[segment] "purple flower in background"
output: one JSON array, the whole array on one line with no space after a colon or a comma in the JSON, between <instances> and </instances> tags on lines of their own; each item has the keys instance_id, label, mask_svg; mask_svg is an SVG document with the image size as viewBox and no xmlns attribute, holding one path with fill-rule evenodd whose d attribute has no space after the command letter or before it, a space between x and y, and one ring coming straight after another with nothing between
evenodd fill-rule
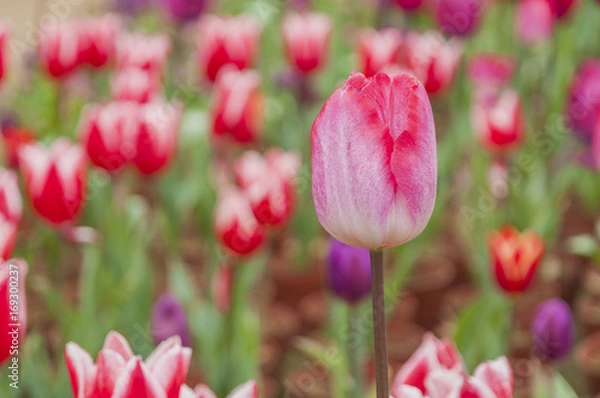
<instances>
[{"instance_id":1,"label":"purple flower in background","mask_svg":"<svg viewBox=\"0 0 600 398\"><path fill-rule=\"evenodd\" d=\"M155 304L152 311L152 317L151 321L152 333L156 345L172 336L177 335L181 338L182 345L189 347L191 344L191 339L188 322L187 315L184 308L178 298L169 293L163 293L158 299Z\"/></svg>"},{"instance_id":2,"label":"purple flower in background","mask_svg":"<svg viewBox=\"0 0 600 398\"><path fill-rule=\"evenodd\" d=\"M159 0L165 11L175 20L182 22L188 22L197 19L206 9L208 1L206 0Z\"/></svg>"},{"instance_id":3,"label":"purple flower in background","mask_svg":"<svg viewBox=\"0 0 600 398\"><path fill-rule=\"evenodd\" d=\"M597 115L600 111L600 60L591 59L586 61L579 67L571 84L571 89L567 105L567 122L569 126L584 143L591 143L594 130L596 125Z\"/></svg>"},{"instance_id":4,"label":"purple flower in background","mask_svg":"<svg viewBox=\"0 0 600 398\"><path fill-rule=\"evenodd\" d=\"M370 255L368 249L352 247L347 245L332 238L330 241L329 250L327 261L327 274L329 286L335 295L351 304L355 304L367 296L371 291L371 272Z\"/></svg>"},{"instance_id":5,"label":"purple flower in background","mask_svg":"<svg viewBox=\"0 0 600 398\"><path fill-rule=\"evenodd\" d=\"M466 36L472 33L477 27L484 10L484 0L440 0L437 4L436 16L439 27L444 33L455 36Z\"/></svg>"},{"instance_id":6,"label":"purple flower in background","mask_svg":"<svg viewBox=\"0 0 600 398\"><path fill-rule=\"evenodd\" d=\"M571 311L567 303L560 299L550 299L541 304L538 308L532 326L532 332L534 341L535 355L544 361L561 359L567 356L570 352L573 345L574 337L574 328Z\"/></svg>"},{"instance_id":7,"label":"purple flower in background","mask_svg":"<svg viewBox=\"0 0 600 398\"><path fill-rule=\"evenodd\" d=\"M136 14L142 11L146 7L151 4L155 0L115 0L115 5L117 10L123 13L131 15Z\"/></svg>"}]
</instances>

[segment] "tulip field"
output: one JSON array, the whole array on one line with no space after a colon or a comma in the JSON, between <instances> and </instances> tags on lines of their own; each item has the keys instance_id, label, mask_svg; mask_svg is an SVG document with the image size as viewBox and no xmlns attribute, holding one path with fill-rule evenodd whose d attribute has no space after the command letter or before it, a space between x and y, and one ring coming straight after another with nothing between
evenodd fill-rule
<instances>
[{"instance_id":1,"label":"tulip field","mask_svg":"<svg viewBox=\"0 0 600 398\"><path fill-rule=\"evenodd\" d=\"M0 3L0 398L313 398L600 398L600 0L25 0Z\"/></svg>"}]
</instances>

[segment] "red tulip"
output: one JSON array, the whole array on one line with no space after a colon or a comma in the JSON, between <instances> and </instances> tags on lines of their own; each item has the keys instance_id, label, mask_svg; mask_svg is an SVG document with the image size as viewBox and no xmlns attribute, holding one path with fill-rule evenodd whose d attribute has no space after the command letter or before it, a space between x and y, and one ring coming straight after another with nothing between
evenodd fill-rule
<instances>
[{"instance_id":1,"label":"red tulip","mask_svg":"<svg viewBox=\"0 0 600 398\"><path fill-rule=\"evenodd\" d=\"M150 102L159 96L160 86L160 78L153 73L145 70L134 68L127 68L117 72L111 80L110 88L113 99L117 101L129 101L141 103L145 103Z\"/></svg>"},{"instance_id":2,"label":"red tulip","mask_svg":"<svg viewBox=\"0 0 600 398\"><path fill-rule=\"evenodd\" d=\"M182 115L182 109L179 105L175 105L160 101L145 104L141 110L140 120L134 140L135 149L132 159L133 163L141 173L148 176L162 171L170 162L173 158L177 149L178 137Z\"/></svg>"},{"instance_id":3,"label":"red tulip","mask_svg":"<svg viewBox=\"0 0 600 398\"><path fill-rule=\"evenodd\" d=\"M239 386L230 393L226 398L258 398L258 387L255 381L252 380ZM200 384L196 386L194 390L186 386L182 388L180 398L216 398L216 395L205 385Z\"/></svg>"},{"instance_id":4,"label":"red tulip","mask_svg":"<svg viewBox=\"0 0 600 398\"><path fill-rule=\"evenodd\" d=\"M264 231L262 226L255 217L248 199L243 193L236 188L229 187L222 190L218 199L214 217L214 223L216 235L223 245L235 254L245 255L253 253L262 243L264 239Z\"/></svg>"},{"instance_id":5,"label":"red tulip","mask_svg":"<svg viewBox=\"0 0 600 398\"><path fill-rule=\"evenodd\" d=\"M85 168L85 155L83 149L78 145L72 144L67 138L60 138L54 142L50 148L46 148L39 144L29 145L21 150L20 164L24 175L26 190L34 208L39 215L54 225L74 221L79 214L85 198L86 177Z\"/></svg>"},{"instance_id":6,"label":"red tulip","mask_svg":"<svg viewBox=\"0 0 600 398\"><path fill-rule=\"evenodd\" d=\"M125 338L116 332L112 332L107 336L103 349L99 352L95 365L91 356L75 343L71 342L65 346L65 358L73 392L74 398L131 398L144 397L167 398L179 398L181 388L187 376L191 357L191 348L181 347L181 342L178 336L171 337L160 344L144 362L139 356L135 356Z\"/></svg>"},{"instance_id":7,"label":"red tulip","mask_svg":"<svg viewBox=\"0 0 600 398\"><path fill-rule=\"evenodd\" d=\"M435 130L430 102L424 89L415 79L406 73L391 75L380 73L369 79L357 73L352 74L344 86L333 93L315 120L311 133L312 155L312 192L319 221L332 236L347 245L373 249L397 246L413 239L424 229L432 213L436 195L437 169Z\"/></svg>"},{"instance_id":8,"label":"red tulip","mask_svg":"<svg viewBox=\"0 0 600 398\"><path fill-rule=\"evenodd\" d=\"M523 44L528 45L534 45L546 42L552 37L554 30L556 19L550 0L522 0L517 7L517 13L515 21L517 35Z\"/></svg>"},{"instance_id":9,"label":"red tulip","mask_svg":"<svg viewBox=\"0 0 600 398\"><path fill-rule=\"evenodd\" d=\"M16 366L18 376L18 367L19 363L13 361L18 360L17 354L23 350L20 344L24 339L27 327L27 308L26 299L25 280L27 272L27 264L21 260L11 260L0 263L0 365L7 361L6 366L10 369L14 369Z\"/></svg>"},{"instance_id":10,"label":"red tulip","mask_svg":"<svg viewBox=\"0 0 600 398\"><path fill-rule=\"evenodd\" d=\"M407 69L411 71L415 76L424 86L429 95L442 94L450 87L454 80L460 59L463 53L463 47L459 42L454 39L447 41L437 32L427 32L423 34L413 33L408 34L405 44L406 48L405 58L404 62Z\"/></svg>"},{"instance_id":11,"label":"red tulip","mask_svg":"<svg viewBox=\"0 0 600 398\"><path fill-rule=\"evenodd\" d=\"M57 79L61 79L66 77L73 72L80 63L80 32L79 25L74 22L67 22L54 26L44 31L40 38L39 48L41 65L48 74Z\"/></svg>"},{"instance_id":12,"label":"red tulip","mask_svg":"<svg viewBox=\"0 0 600 398\"><path fill-rule=\"evenodd\" d=\"M83 112L81 124L79 129L82 145L85 149L89 158L94 165L110 172L118 172L131 157L134 150L133 137L139 126L139 106L133 103L121 102L114 102L107 105L95 105L87 107Z\"/></svg>"},{"instance_id":13,"label":"red tulip","mask_svg":"<svg viewBox=\"0 0 600 398\"><path fill-rule=\"evenodd\" d=\"M18 225L10 220L6 219L4 215L0 213L0 260L3 261L9 259L12 255L13 249L16 241L17 235L17 231Z\"/></svg>"},{"instance_id":14,"label":"red tulip","mask_svg":"<svg viewBox=\"0 0 600 398\"><path fill-rule=\"evenodd\" d=\"M240 143L255 142L260 134L263 112L263 101L260 91L261 78L257 71L237 71L230 68L221 72L214 88L213 106L211 111L213 132L216 137L221 137L227 135L234 141Z\"/></svg>"},{"instance_id":15,"label":"red tulip","mask_svg":"<svg viewBox=\"0 0 600 398\"><path fill-rule=\"evenodd\" d=\"M423 1L424 0L395 0L395 2L398 6L407 11L414 11L418 9L422 5Z\"/></svg>"},{"instance_id":16,"label":"red tulip","mask_svg":"<svg viewBox=\"0 0 600 398\"><path fill-rule=\"evenodd\" d=\"M2 129L2 137L4 144L4 149L5 155L8 161L8 165L12 167L17 167L19 164L19 153L22 147L35 142L36 140L35 136L26 128L22 128L14 126L9 126Z\"/></svg>"},{"instance_id":17,"label":"red tulip","mask_svg":"<svg viewBox=\"0 0 600 398\"><path fill-rule=\"evenodd\" d=\"M497 282L502 289L510 293L519 293L525 291L531 283L544 252L544 243L540 237L534 231L530 230L520 233L512 227L504 227L499 231L492 234L489 238L488 243L491 254L493 266Z\"/></svg>"},{"instance_id":18,"label":"red tulip","mask_svg":"<svg viewBox=\"0 0 600 398\"><path fill-rule=\"evenodd\" d=\"M389 28L378 32L372 29L366 29L361 31L358 37L358 48L359 68L366 77L370 77L379 72L383 72L397 62L398 55L402 44L399 31L395 29Z\"/></svg>"},{"instance_id":19,"label":"red tulip","mask_svg":"<svg viewBox=\"0 0 600 398\"><path fill-rule=\"evenodd\" d=\"M295 12L286 14L282 22L282 33L287 56L290 64L300 72L305 74L313 72L322 67L326 62L329 41L333 25L329 17L325 14L311 13L300 14Z\"/></svg>"},{"instance_id":20,"label":"red tulip","mask_svg":"<svg viewBox=\"0 0 600 398\"><path fill-rule=\"evenodd\" d=\"M512 150L521 145L523 141L525 133L525 122L520 98L518 93L513 90L507 89L496 97L484 98L476 99L472 109L473 121L473 126L477 136L484 147L493 152L499 154L505 153Z\"/></svg>"},{"instance_id":21,"label":"red tulip","mask_svg":"<svg viewBox=\"0 0 600 398\"><path fill-rule=\"evenodd\" d=\"M22 202L18 184L17 176L11 171L0 168L0 259L7 260L11 255L16 238L17 227L20 222L22 214Z\"/></svg>"},{"instance_id":22,"label":"red tulip","mask_svg":"<svg viewBox=\"0 0 600 398\"><path fill-rule=\"evenodd\" d=\"M205 15L199 22L198 62L202 76L214 83L219 72L225 65L232 65L240 70L251 68L258 50L262 28L257 21L248 16L226 17L220 17L213 15Z\"/></svg>"},{"instance_id":23,"label":"red tulip","mask_svg":"<svg viewBox=\"0 0 600 398\"><path fill-rule=\"evenodd\" d=\"M104 66L115 57L117 40L121 27L119 19L114 15L107 14L103 16L95 18L87 18L79 21L80 32L79 43L79 51L80 63L89 65L95 68L100 68Z\"/></svg>"},{"instance_id":24,"label":"red tulip","mask_svg":"<svg viewBox=\"0 0 600 398\"><path fill-rule=\"evenodd\" d=\"M117 47L117 69L121 70L133 68L134 69L140 69L148 72L159 79L165 67L171 46L168 37L164 35L154 35L130 34L124 36L119 39Z\"/></svg>"},{"instance_id":25,"label":"red tulip","mask_svg":"<svg viewBox=\"0 0 600 398\"><path fill-rule=\"evenodd\" d=\"M474 32L477 28L480 20L484 11L485 4L485 0L439 0L437 3L436 17L439 26L442 31L450 35L459 36L465 36Z\"/></svg>"},{"instance_id":26,"label":"red tulip","mask_svg":"<svg viewBox=\"0 0 600 398\"><path fill-rule=\"evenodd\" d=\"M7 74L9 61L9 48L8 43L10 31L8 24L0 21L0 84L4 81Z\"/></svg>"},{"instance_id":27,"label":"red tulip","mask_svg":"<svg viewBox=\"0 0 600 398\"><path fill-rule=\"evenodd\" d=\"M508 55L494 54L491 53L487 54L478 54L470 59L468 65L468 75L471 81L475 84L477 88L484 87L490 87L494 93L509 83L513 75L515 65L515 61L513 57Z\"/></svg>"},{"instance_id":28,"label":"red tulip","mask_svg":"<svg viewBox=\"0 0 600 398\"><path fill-rule=\"evenodd\" d=\"M568 97L566 113L567 123L572 130L576 133L581 140L588 144L591 142L593 133L600 110L600 60L591 59L584 62L580 65L571 84L570 92Z\"/></svg>"},{"instance_id":29,"label":"red tulip","mask_svg":"<svg viewBox=\"0 0 600 398\"><path fill-rule=\"evenodd\" d=\"M577 6L578 0L550 0L553 10L555 14L559 19L567 16L571 12L573 8Z\"/></svg>"}]
</instances>

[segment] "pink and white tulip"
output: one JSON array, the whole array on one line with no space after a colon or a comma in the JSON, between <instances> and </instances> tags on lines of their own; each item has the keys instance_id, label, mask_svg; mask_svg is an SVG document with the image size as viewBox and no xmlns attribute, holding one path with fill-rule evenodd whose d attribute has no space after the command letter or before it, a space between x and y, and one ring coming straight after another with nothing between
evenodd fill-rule
<instances>
[{"instance_id":1,"label":"pink and white tulip","mask_svg":"<svg viewBox=\"0 0 600 398\"><path fill-rule=\"evenodd\" d=\"M17 229L22 216L22 201L20 193L16 174L10 170L0 169L0 260L7 260L11 256L17 234Z\"/></svg>"},{"instance_id":2,"label":"pink and white tulip","mask_svg":"<svg viewBox=\"0 0 600 398\"><path fill-rule=\"evenodd\" d=\"M110 14L94 18L88 18L78 21L79 27L79 58L80 64L86 64L96 68L102 68L115 58L117 41L121 31L121 23L117 16Z\"/></svg>"},{"instance_id":3,"label":"pink and white tulip","mask_svg":"<svg viewBox=\"0 0 600 398\"><path fill-rule=\"evenodd\" d=\"M117 101L129 101L141 103L146 103L150 102L159 96L160 86L160 78L153 73L146 70L135 68L127 68L116 72L111 81L110 85L112 98Z\"/></svg>"},{"instance_id":4,"label":"pink and white tulip","mask_svg":"<svg viewBox=\"0 0 600 398\"><path fill-rule=\"evenodd\" d=\"M226 398L258 398L258 386L255 381L251 380L235 388ZM199 384L193 390L187 386L182 387L180 397L178 398L216 398L216 396L206 385Z\"/></svg>"},{"instance_id":5,"label":"pink and white tulip","mask_svg":"<svg viewBox=\"0 0 600 398\"><path fill-rule=\"evenodd\" d=\"M171 45L167 36L163 35L128 34L120 38L117 47L117 69L122 70L131 68L144 70L151 74L160 80L166 64L167 58L171 49Z\"/></svg>"},{"instance_id":6,"label":"pink and white tulip","mask_svg":"<svg viewBox=\"0 0 600 398\"><path fill-rule=\"evenodd\" d=\"M521 42L526 45L535 45L547 42L552 36L554 32L556 22L556 18L550 0L521 0L517 6L515 22L515 27L517 35Z\"/></svg>"},{"instance_id":7,"label":"pink and white tulip","mask_svg":"<svg viewBox=\"0 0 600 398\"><path fill-rule=\"evenodd\" d=\"M326 61L330 36L333 28L333 24L330 18L326 14L312 13L307 13L301 14L293 12L286 15L282 22L282 29L283 39L287 56L290 64L300 73L307 74L322 68Z\"/></svg>"},{"instance_id":8,"label":"pink and white tulip","mask_svg":"<svg viewBox=\"0 0 600 398\"><path fill-rule=\"evenodd\" d=\"M358 56L359 68L366 77L370 77L379 72L384 72L389 68L396 64L401 47L402 41L399 30L389 28L380 31L376 31L372 29L365 29L360 32L358 38Z\"/></svg>"},{"instance_id":9,"label":"pink and white tulip","mask_svg":"<svg viewBox=\"0 0 600 398\"><path fill-rule=\"evenodd\" d=\"M406 72L389 76L380 72L370 79L359 73L351 74L345 85L332 94L315 120L311 133L313 175L312 179L313 197L318 218L325 229L338 240L352 246L373 249L398 246L415 238L425 227L432 213L436 195L437 177L437 162L434 120L429 99L422 85Z\"/></svg>"},{"instance_id":10,"label":"pink and white tulip","mask_svg":"<svg viewBox=\"0 0 600 398\"><path fill-rule=\"evenodd\" d=\"M39 55L42 68L52 77L58 79L62 79L70 75L80 64L80 31L79 24L72 22L67 22L48 29L44 31L40 37L39 48Z\"/></svg>"}]
</instances>

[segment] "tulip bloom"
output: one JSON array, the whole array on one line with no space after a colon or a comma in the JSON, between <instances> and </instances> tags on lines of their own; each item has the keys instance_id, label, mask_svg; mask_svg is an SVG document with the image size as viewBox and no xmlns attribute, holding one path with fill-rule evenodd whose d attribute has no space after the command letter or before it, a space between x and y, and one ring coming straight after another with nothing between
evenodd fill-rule
<instances>
[{"instance_id":1,"label":"tulip bloom","mask_svg":"<svg viewBox=\"0 0 600 398\"><path fill-rule=\"evenodd\" d=\"M423 0L395 0L395 3L401 8L406 11L414 11L421 7Z\"/></svg>"},{"instance_id":2,"label":"tulip bloom","mask_svg":"<svg viewBox=\"0 0 600 398\"><path fill-rule=\"evenodd\" d=\"M95 68L101 68L108 64L115 57L117 40L121 30L121 25L119 19L114 15L108 14L103 16L95 18L87 18L79 21L79 63L89 65Z\"/></svg>"},{"instance_id":3,"label":"tulip bloom","mask_svg":"<svg viewBox=\"0 0 600 398\"><path fill-rule=\"evenodd\" d=\"M259 248L264 239L264 228L257 220L254 215L248 199L238 188L228 187L221 192L218 198L217 205L214 216L214 224L216 235L222 244L233 253L240 255L247 255L252 253Z\"/></svg>"},{"instance_id":4,"label":"tulip bloom","mask_svg":"<svg viewBox=\"0 0 600 398\"><path fill-rule=\"evenodd\" d=\"M46 148L39 144L29 145L21 150L20 164L23 172L26 190L34 209L38 214L49 222L55 225L74 221L79 214L85 198L86 179L85 166L85 155L83 150L79 145L73 144L66 138L60 138L53 143L50 148Z\"/></svg>"},{"instance_id":5,"label":"tulip bloom","mask_svg":"<svg viewBox=\"0 0 600 398\"><path fill-rule=\"evenodd\" d=\"M198 63L202 75L211 82L215 81L220 70L227 65L233 65L239 70L251 68L258 50L262 29L258 22L251 17L246 16L228 17L218 17L214 15L208 15L200 19L199 26Z\"/></svg>"},{"instance_id":6,"label":"tulip bloom","mask_svg":"<svg viewBox=\"0 0 600 398\"><path fill-rule=\"evenodd\" d=\"M185 309L177 297L168 293L163 293L158 299L154 305L152 312L152 317L151 321L152 327L152 333L155 343L159 344L173 336L179 336L182 345L188 347L192 344L187 315Z\"/></svg>"},{"instance_id":7,"label":"tulip bloom","mask_svg":"<svg viewBox=\"0 0 600 398\"><path fill-rule=\"evenodd\" d=\"M390 76L380 73L369 79L359 73L351 74L345 85L332 94L315 120L311 133L312 155L312 192L318 218L323 227L335 238L348 245L373 249L397 246L413 239L424 229L432 213L436 195L437 169L435 130L430 102L422 85L407 73L400 73Z\"/></svg>"},{"instance_id":8,"label":"tulip bloom","mask_svg":"<svg viewBox=\"0 0 600 398\"><path fill-rule=\"evenodd\" d=\"M164 35L154 35L130 34L124 36L119 39L117 49L117 69L122 70L131 68L144 70L158 78L162 75L171 47L168 37Z\"/></svg>"},{"instance_id":9,"label":"tulip bloom","mask_svg":"<svg viewBox=\"0 0 600 398\"><path fill-rule=\"evenodd\" d=\"M544 242L534 231L530 230L520 233L512 227L504 227L499 231L492 234L488 241L492 263L498 285L507 292L512 293L520 293L525 291L531 283L543 255L544 251Z\"/></svg>"},{"instance_id":10,"label":"tulip bloom","mask_svg":"<svg viewBox=\"0 0 600 398\"><path fill-rule=\"evenodd\" d=\"M80 63L80 32L78 24L71 22L67 22L48 29L40 36L39 51L40 61L43 68L50 76L57 79L61 79L66 77L73 72Z\"/></svg>"},{"instance_id":11,"label":"tulip bloom","mask_svg":"<svg viewBox=\"0 0 600 398\"><path fill-rule=\"evenodd\" d=\"M362 248L357 248L346 245L332 238L329 245L329 250L327 260L327 278L329 287L336 296L350 304L356 304L368 296L371 292L371 264L369 250Z\"/></svg>"},{"instance_id":12,"label":"tulip bloom","mask_svg":"<svg viewBox=\"0 0 600 398\"><path fill-rule=\"evenodd\" d=\"M172 19L181 22L187 22L192 21L199 17L204 12L207 7L208 0L161 0L160 2L162 6Z\"/></svg>"},{"instance_id":13,"label":"tulip bloom","mask_svg":"<svg viewBox=\"0 0 600 398\"><path fill-rule=\"evenodd\" d=\"M378 32L372 29L365 29L360 32L358 38L358 50L359 68L367 78L378 72L385 72L387 68L396 64L402 43L399 31L392 28L388 28Z\"/></svg>"},{"instance_id":14,"label":"tulip bloom","mask_svg":"<svg viewBox=\"0 0 600 398\"><path fill-rule=\"evenodd\" d=\"M113 100L120 101L129 101L141 103L147 103L158 97L160 89L160 78L153 73L145 70L134 68L126 68L116 73L111 80L110 87Z\"/></svg>"},{"instance_id":15,"label":"tulip bloom","mask_svg":"<svg viewBox=\"0 0 600 398\"><path fill-rule=\"evenodd\" d=\"M550 299L541 304L536 311L532 326L532 332L535 348L535 354L543 361L559 360L569 355L574 343L575 331L571 311L569 305L561 299Z\"/></svg>"},{"instance_id":16,"label":"tulip bloom","mask_svg":"<svg viewBox=\"0 0 600 398\"><path fill-rule=\"evenodd\" d=\"M517 11L515 22L517 35L523 44L528 45L534 45L546 42L550 39L554 31L556 19L550 0L521 0L517 6Z\"/></svg>"},{"instance_id":17,"label":"tulip bloom","mask_svg":"<svg viewBox=\"0 0 600 398\"><path fill-rule=\"evenodd\" d=\"M435 338L432 334L428 333L424 338L420 347L400 370L394 380L391 392L392 398L445 398L449 397L464 398L480 397L509 398L513 397L513 389L514 383L512 371L508 360L504 357L482 363L475 370L473 376L469 376L456 347L449 341L441 341Z\"/></svg>"},{"instance_id":18,"label":"tulip bloom","mask_svg":"<svg viewBox=\"0 0 600 398\"><path fill-rule=\"evenodd\" d=\"M554 12L557 18L561 19L568 16L569 13L574 9L578 2L577 0L550 0L551 5Z\"/></svg>"},{"instance_id":19,"label":"tulip bloom","mask_svg":"<svg viewBox=\"0 0 600 398\"><path fill-rule=\"evenodd\" d=\"M11 170L0 169L0 259L7 260L11 255L16 238L17 228L21 220L22 214L22 201L19 189L17 177Z\"/></svg>"},{"instance_id":20,"label":"tulip bloom","mask_svg":"<svg viewBox=\"0 0 600 398\"><path fill-rule=\"evenodd\" d=\"M7 23L0 22L0 84L4 81L7 74L9 59L8 61L9 51L8 44L10 29Z\"/></svg>"},{"instance_id":21,"label":"tulip bloom","mask_svg":"<svg viewBox=\"0 0 600 398\"><path fill-rule=\"evenodd\" d=\"M475 101L472 112L473 122L473 126L477 136L484 147L497 154L504 154L521 145L524 139L525 131L525 124L521 102L519 95L516 91L507 89L496 98L483 98Z\"/></svg>"},{"instance_id":22,"label":"tulip bloom","mask_svg":"<svg viewBox=\"0 0 600 398\"><path fill-rule=\"evenodd\" d=\"M237 71L233 69L228 69L221 72L215 86L213 96L213 103L211 112L213 133L217 137L228 135L233 141L243 144L257 141L262 126L263 106L263 100L260 90L261 78L257 71Z\"/></svg>"},{"instance_id":23,"label":"tulip bloom","mask_svg":"<svg viewBox=\"0 0 600 398\"><path fill-rule=\"evenodd\" d=\"M25 280L27 272L27 264L21 260L11 260L0 263L0 366L11 357L15 357L14 349L19 347L19 342L22 342L25 336L27 323L27 308L26 299ZM15 333L15 327L18 331L18 334Z\"/></svg>"},{"instance_id":24,"label":"tulip bloom","mask_svg":"<svg viewBox=\"0 0 600 398\"><path fill-rule=\"evenodd\" d=\"M479 54L469 60L468 67L468 74L469 78L477 88L482 87L490 87L495 91L507 85L512 78L515 66L515 61L512 56L496 54Z\"/></svg>"},{"instance_id":25,"label":"tulip bloom","mask_svg":"<svg viewBox=\"0 0 600 398\"><path fill-rule=\"evenodd\" d=\"M322 67L326 61L329 42L333 26L331 19L326 14L312 13L301 14L295 13L288 13L284 18L282 22L282 32L286 53L290 63L299 73L307 74L315 71Z\"/></svg>"},{"instance_id":26,"label":"tulip bloom","mask_svg":"<svg viewBox=\"0 0 600 398\"><path fill-rule=\"evenodd\" d=\"M439 0L437 4L436 15L438 25L443 32L455 36L466 36L474 32L477 28L481 17L484 11L484 0L472 0L468 1L462 0Z\"/></svg>"},{"instance_id":27,"label":"tulip bloom","mask_svg":"<svg viewBox=\"0 0 600 398\"><path fill-rule=\"evenodd\" d=\"M455 78L459 62L463 53L463 46L455 39L451 39L447 42L440 33L430 31L422 34L414 33L408 34L405 43L405 67L412 72L415 76L424 86L427 92L431 95L436 95L444 93L451 85Z\"/></svg>"},{"instance_id":28,"label":"tulip bloom","mask_svg":"<svg viewBox=\"0 0 600 398\"><path fill-rule=\"evenodd\" d=\"M255 381L252 380L241 385L234 389L226 398L258 398L259 396L258 386ZM198 384L193 391L189 386L183 386L181 390L180 398L216 398L216 396L206 385Z\"/></svg>"},{"instance_id":29,"label":"tulip bloom","mask_svg":"<svg viewBox=\"0 0 600 398\"><path fill-rule=\"evenodd\" d=\"M179 398L181 388L187 376L191 357L191 348L182 347L179 337L175 336L161 343L145 361L134 355L126 339L115 331L109 333L95 363L90 355L74 342L68 343L65 348L65 359L71 382L74 397L78 398L97 397L114 397L125 398L146 397Z\"/></svg>"},{"instance_id":30,"label":"tulip bloom","mask_svg":"<svg viewBox=\"0 0 600 398\"><path fill-rule=\"evenodd\" d=\"M584 62L578 69L572 83L567 103L566 116L568 125L577 135L583 141L589 144L592 140L592 136L596 125L597 115L600 114L600 60L593 59Z\"/></svg>"}]
</instances>

